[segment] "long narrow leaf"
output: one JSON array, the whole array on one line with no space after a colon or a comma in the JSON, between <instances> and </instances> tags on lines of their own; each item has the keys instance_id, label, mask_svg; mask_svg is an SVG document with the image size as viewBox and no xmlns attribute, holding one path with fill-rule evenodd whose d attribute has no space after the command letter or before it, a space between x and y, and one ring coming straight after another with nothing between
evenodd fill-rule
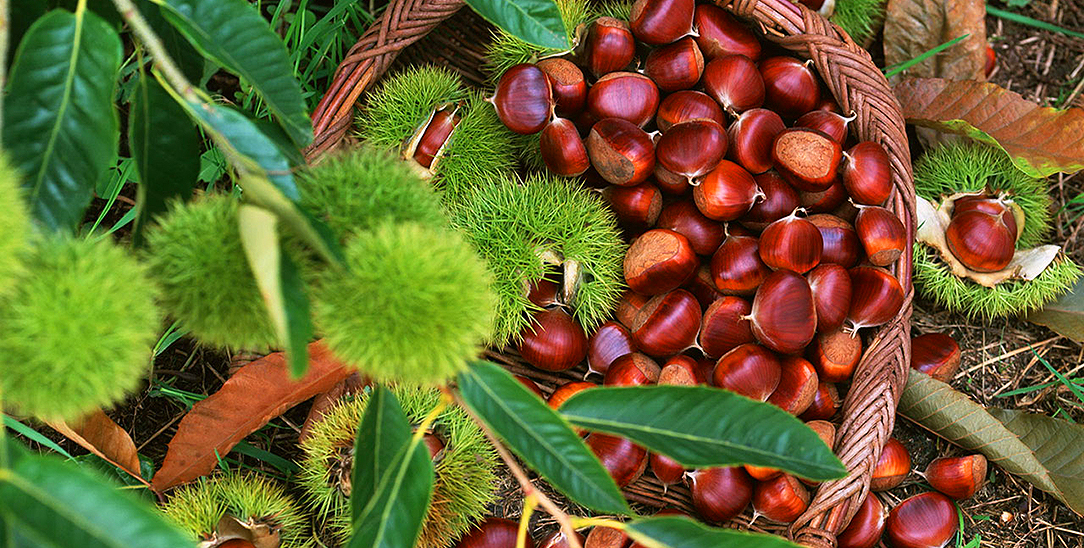
<instances>
[{"instance_id":1,"label":"long narrow leaf","mask_svg":"<svg viewBox=\"0 0 1084 548\"><path fill-rule=\"evenodd\" d=\"M641 546L656 548L714 548L728 546L747 548L798 548L796 544L790 542L779 536L747 532L730 529L712 528L684 517L656 517L629 522L625 530L629 536Z\"/></svg>"},{"instance_id":2,"label":"long narrow leaf","mask_svg":"<svg viewBox=\"0 0 1084 548\"><path fill-rule=\"evenodd\" d=\"M524 41L538 46L562 50L570 48L561 14L554 0L466 0L467 4L486 20Z\"/></svg>"}]
</instances>

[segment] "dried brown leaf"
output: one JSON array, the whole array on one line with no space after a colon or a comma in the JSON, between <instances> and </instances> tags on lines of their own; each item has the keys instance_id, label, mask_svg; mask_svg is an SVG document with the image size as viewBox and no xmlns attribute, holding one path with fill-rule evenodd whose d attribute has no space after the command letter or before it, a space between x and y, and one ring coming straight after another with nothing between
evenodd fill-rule
<instances>
[{"instance_id":1,"label":"dried brown leaf","mask_svg":"<svg viewBox=\"0 0 1084 548\"><path fill-rule=\"evenodd\" d=\"M938 77L956 80L985 80L985 51L987 44L985 25L985 0L888 0L884 30L885 64L891 66L906 62L944 43L965 35L969 35L967 39L895 76L893 82L906 77Z\"/></svg>"},{"instance_id":2,"label":"dried brown leaf","mask_svg":"<svg viewBox=\"0 0 1084 548\"><path fill-rule=\"evenodd\" d=\"M52 421L47 423L50 427L94 454L128 473L142 483L147 484L140 474L140 463L135 445L129 434L111 419L100 409L96 409L75 423L69 424L63 421Z\"/></svg>"},{"instance_id":3,"label":"dried brown leaf","mask_svg":"<svg viewBox=\"0 0 1084 548\"><path fill-rule=\"evenodd\" d=\"M240 441L292 407L330 389L350 374L352 369L334 358L324 345L318 342L309 345L310 361L308 373L299 380L291 380L285 355L280 352L271 354L246 365L224 383L219 391L195 405L179 423L177 432L171 441L163 464L151 481L156 492L195 479L212 471L219 455L224 456Z\"/></svg>"}]
</instances>

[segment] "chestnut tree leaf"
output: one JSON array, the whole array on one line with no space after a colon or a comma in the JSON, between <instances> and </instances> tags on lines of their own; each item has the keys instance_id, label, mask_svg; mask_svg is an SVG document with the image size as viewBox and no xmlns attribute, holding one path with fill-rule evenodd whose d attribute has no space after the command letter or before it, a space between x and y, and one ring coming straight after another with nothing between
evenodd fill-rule
<instances>
[{"instance_id":1,"label":"chestnut tree leaf","mask_svg":"<svg viewBox=\"0 0 1084 548\"><path fill-rule=\"evenodd\" d=\"M730 391L704 386L656 386L602 387L577 393L560 407L559 412L575 426L625 437L654 451L668 456L689 468L742 465L746 464L775 468L812 480L823 481L844 477L848 470L814 431L792 415L772 404L757 401Z\"/></svg>"},{"instance_id":2,"label":"chestnut tree leaf","mask_svg":"<svg viewBox=\"0 0 1084 548\"><path fill-rule=\"evenodd\" d=\"M917 78L903 81L894 87L895 94L901 105L903 115L907 122L967 136L972 139L998 147L1005 151L1017 167L1032 177L1044 178L1058 172L1073 173L1084 168L1084 109L1073 107L1063 110L1040 106L1013 92L991 83L971 81L953 81L936 78Z\"/></svg>"},{"instance_id":3,"label":"chestnut tree leaf","mask_svg":"<svg viewBox=\"0 0 1084 548\"><path fill-rule=\"evenodd\" d=\"M1016 410L989 408L989 413L1000 421L1034 452L1036 457L1048 471L1049 475L1062 494L1060 498L1076 512L1081 513L1084 509L1084 426L1053 417Z\"/></svg>"},{"instance_id":4,"label":"chestnut tree leaf","mask_svg":"<svg viewBox=\"0 0 1084 548\"><path fill-rule=\"evenodd\" d=\"M884 39L885 66L901 65L944 43L966 36L963 40L941 52L907 69L904 74L911 77L935 77L964 80L985 80L985 52L987 45L985 22L985 0L889 0L885 8ZM890 81L897 82L898 78L889 77Z\"/></svg>"},{"instance_id":5,"label":"chestnut tree leaf","mask_svg":"<svg viewBox=\"0 0 1084 548\"><path fill-rule=\"evenodd\" d=\"M476 361L458 376L459 391L468 408L483 421L529 466L540 474L552 485L577 503L600 512L628 515L631 511L613 479L577 433L571 427L567 421L503 368L488 362Z\"/></svg>"},{"instance_id":6,"label":"chestnut tree leaf","mask_svg":"<svg viewBox=\"0 0 1084 548\"><path fill-rule=\"evenodd\" d=\"M788 541L781 536L748 532L739 530L710 527L683 516L667 516L641 519L627 523L624 530L638 545L650 548L716 548L722 546L739 546L743 548L797 548L798 545Z\"/></svg>"},{"instance_id":7,"label":"chestnut tree leaf","mask_svg":"<svg viewBox=\"0 0 1084 548\"><path fill-rule=\"evenodd\" d=\"M95 409L76 422L52 421L47 422L52 428L89 451L144 483L141 473L141 463L134 442L129 434L100 409Z\"/></svg>"},{"instance_id":8,"label":"chestnut tree leaf","mask_svg":"<svg viewBox=\"0 0 1084 548\"><path fill-rule=\"evenodd\" d=\"M466 4L483 18L508 33L526 42L540 47L567 50L571 47L558 6L554 0L466 0Z\"/></svg>"},{"instance_id":9,"label":"chestnut tree leaf","mask_svg":"<svg viewBox=\"0 0 1084 548\"><path fill-rule=\"evenodd\" d=\"M1077 280L1073 288L1054 301L1045 305L1040 309L1027 314L1026 319L1031 322L1044 326L1078 343L1084 343L1084 277Z\"/></svg>"}]
</instances>

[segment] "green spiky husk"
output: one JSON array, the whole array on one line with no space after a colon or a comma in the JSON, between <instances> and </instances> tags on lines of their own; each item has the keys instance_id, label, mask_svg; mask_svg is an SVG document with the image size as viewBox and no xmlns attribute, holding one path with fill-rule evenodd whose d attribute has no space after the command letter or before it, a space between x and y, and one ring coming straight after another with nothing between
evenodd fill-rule
<instances>
[{"instance_id":1,"label":"green spiky husk","mask_svg":"<svg viewBox=\"0 0 1084 548\"><path fill-rule=\"evenodd\" d=\"M544 57L559 54L564 50L542 47L528 43L498 28L487 50L486 62L483 67L495 82L509 68L520 63L533 63ZM586 0L556 0L566 32L566 37L571 47L575 47L578 27L593 19L595 15Z\"/></svg>"},{"instance_id":2,"label":"green spiky husk","mask_svg":"<svg viewBox=\"0 0 1084 548\"><path fill-rule=\"evenodd\" d=\"M628 22L631 18L631 13L633 2L632 0L613 0L599 3L593 6L593 15L592 19L602 17L610 17Z\"/></svg>"},{"instance_id":3,"label":"green spiky husk","mask_svg":"<svg viewBox=\"0 0 1084 548\"><path fill-rule=\"evenodd\" d=\"M106 238L97 241L54 235L36 241L34 247L23 254L22 261L25 268L9 298L0 307L0 353L3 370L0 376L0 390L5 402L22 412L45 419L75 420L94 407L110 407L139 385L150 363L152 348L161 325L161 316L155 304L158 292L148 275L148 269L121 247Z\"/></svg>"},{"instance_id":4,"label":"green spiky husk","mask_svg":"<svg viewBox=\"0 0 1084 548\"><path fill-rule=\"evenodd\" d=\"M450 545L483 517L495 497L497 456L484 435L463 410L453 405L444 410L435 421L433 428L445 440L445 451L442 458L435 466L435 479L433 496L422 531L416 546L420 548L444 548ZM345 448L351 448L367 402L368 394L342 402L330 411L315 425L310 436L301 446L303 454L299 482L308 494L308 499L319 521L323 522L329 533L341 542L350 532L348 499L340 488L334 466ZM438 390L393 385L393 389L411 423L417 425L437 406L441 396Z\"/></svg>"},{"instance_id":5,"label":"green spiky husk","mask_svg":"<svg viewBox=\"0 0 1084 548\"><path fill-rule=\"evenodd\" d=\"M525 169L530 172L544 172L549 173L541 154L540 134L535 134L523 135L515 134L512 142L513 149L517 157Z\"/></svg>"},{"instance_id":6,"label":"green spiky husk","mask_svg":"<svg viewBox=\"0 0 1084 548\"><path fill-rule=\"evenodd\" d=\"M197 482L178 488L167 503L162 506L163 514L198 541L211 538L220 519L228 514L243 522L252 520L281 526L281 548L305 548L312 545L312 539L308 532L307 518L281 487L261 475L230 472L223 475L200 478Z\"/></svg>"},{"instance_id":7,"label":"green spiky husk","mask_svg":"<svg viewBox=\"0 0 1084 548\"><path fill-rule=\"evenodd\" d=\"M856 42L861 44L876 34L884 21L887 0L836 0L835 11L829 20L842 28Z\"/></svg>"},{"instance_id":8,"label":"green spiky husk","mask_svg":"<svg viewBox=\"0 0 1084 548\"><path fill-rule=\"evenodd\" d=\"M200 342L214 347L262 351L278 345L279 341L256 281L245 255L240 236L239 219L239 201L231 195L218 194L206 196L188 203L174 203L157 224L148 230L146 259L156 280L163 289L162 307Z\"/></svg>"},{"instance_id":9,"label":"green spiky husk","mask_svg":"<svg viewBox=\"0 0 1084 548\"><path fill-rule=\"evenodd\" d=\"M467 102L463 116L450 138L435 168L435 183L446 194L446 201L458 202L465 198L481 181L509 175L515 166L513 140L517 135L506 128L497 115L496 111L490 103L486 102L481 92L472 92Z\"/></svg>"},{"instance_id":10,"label":"green spiky husk","mask_svg":"<svg viewBox=\"0 0 1084 548\"><path fill-rule=\"evenodd\" d=\"M939 203L944 197L963 192L975 192L986 190L994 193L1005 192L1023 209L1025 219L1022 231L1017 243L1018 250L1039 246L1050 229L1051 217L1050 211L1052 200L1044 180L1030 177L1015 167L1005 153L993 147L977 143L941 145L928 151L914 164L914 178L917 195Z\"/></svg>"},{"instance_id":11,"label":"green spiky husk","mask_svg":"<svg viewBox=\"0 0 1084 548\"><path fill-rule=\"evenodd\" d=\"M336 356L375 380L408 382L424 384L442 384L465 368L467 361L477 356L492 328L496 300L491 289L491 280L485 264L459 233L452 230L405 223L383 225L371 231L360 232L347 243L345 251L347 269L328 269L321 273L312 296L316 325L323 332L327 346Z\"/></svg>"},{"instance_id":12,"label":"green spiky husk","mask_svg":"<svg viewBox=\"0 0 1084 548\"><path fill-rule=\"evenodd\" d=\"M472 194L453 214L453 224L464 231L474 246L487 261L495 279L494 288L498 296L497 319L491 342L500 346L518 338L529 323L526 312L538 309L526 297L524 289L528 281L540 279L548 270L538 255L541 250L551 250L570 260L579 261L585 276L571 304L575 316L585 329L592 330L610 316L624 289L622 263L626 247L621 240L615 217L598 195L584 189L576 180L562 180L549 175L533 175L526 182L502 181L484 186Z\"/></svg>"},{"instance_id":13,"label":"green spiky husk","mask_svg":"<svg viewBox=\"0 0 1084 548\"><path fill-rule=\"evenodd\" d=\"M328 157L315 166L304 169L297 174L297 182L302 196L301 205L326 222L342 242L356 230L367 230L386 222L411 222L434 227L447 226L448 222L440 203L440 199L431 186L386 150L372 146L363 147Z\"/></svg>"},{"instance_id":14,"label":"green spiky husk","mask_svg":"<svg viewBox=\"0 0 1084 548\"><path fill-rule=\"evenodd\" d=\"M0 154L0 211L4 212L0 216L0 299L12 292L16 279L21 271L20 257L27 246L30 229L30 224L17 173L10 163L6 155Z\"/></svg>"},{"instance_id":15,"label":"green spiky husk","mask_svg":"<svg viewBox=\"0 0 1084 548\"><path fill-rule=\"evenodd\" d=\"M1067 257L1060 256L1033 281L1012 280L1000 283L992 289L955 276L937 255L937 251L922 244L916 244L914 254L914 281L916 287L923 296L954 312L961 312L970 317L992 318L1018 315L1037 309L1069 290L1082 273L1081 268Z\"/></svg>"}]
</instances>

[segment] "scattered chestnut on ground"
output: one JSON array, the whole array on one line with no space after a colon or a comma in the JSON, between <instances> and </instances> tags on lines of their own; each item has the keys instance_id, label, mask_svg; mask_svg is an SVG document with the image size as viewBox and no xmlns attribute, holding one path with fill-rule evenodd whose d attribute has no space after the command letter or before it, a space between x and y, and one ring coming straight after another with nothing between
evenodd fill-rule
<instances>
[{"instance_id":1,"label":"scattered chestnut on ground","mask_svg":"<svg viewBox=\"0 0 1084 548\"><path fill-rule=\"evenodd\" d=\"M753 495L754 481L742 467L727 467L723 468L707 468L690 471L686 475L689 482L692 501L700 517L711 523L723 523L740 514L750 503Z\"/></svg>"},{"instance_id":2,"label":"scattered chestnut on ground","mask_svg":"<svg viewBox=\"0 0 1084 548\"><path fill-rule=\"evenodd\" d=\"M532 313L532 322L524 331L519 347L522 358L537 368L549 371L562 371L572 368L583 360L587 353L587 338L579 324L563 309L555 308Z\"/></svg>"},{"instance_id":3,"label":"scattered chestnut on ground","mask_svg":"<svg viewBox=\"0 0 1084 548\"><path fill-rule=\"evenodd\" d=\"M929 333L912 338L912 344L911 367L943 382L950 382L955 375L959 367L961 359L961 352L958 344L951 336L941 333Z\"/></svg>"},{"instance_id":4,"label":"scattered chestnut on ground","mask_svg":"<svg viewBox=\"0 0 1084 548\"><path fill-rule=\"evenodd\" d=\"M886 491L894 488L902 482L910 472L911 466L911 458L905 446L895 438L889 438L882 451L871 477L870 486L871 491Z\"/></svg>"},{"instance_id":5,"label":"scattered chestnut on ground","mask_svg":"<svg viewBox=\"0 0 1084 548\"><path fill-rule=\"evenodd\" d=\"M885 543L892 548L942 548L956 535L959 523L956 507L948 497L936 492L928 492L913 496L901 502L890 511L885 523Z\"/></svg>"},{"instance_id":6,"label":"scattered chestnut on ground","mask_svg":"<svg viewBox=\"0 0 1084 548\"><path fill-rule=\"evenodd\" d=\"M987 469L987 459L980 454L958 457L944 457L936 459L927 466L924 475L925 479L933 488L954 499L959 500L970 498L981 488L985 481Z\"/></svg>"},{"instance_id":7,"label":"scattered chestnut on ground","mask_svg":"<svg viewBox=\"0 0 1084 548\"><path fill-rule=\"evenodd\" d=\"M516 545L518 534L518 525L516 521L490 516L470 530L457 544L457 548L502 548ZM534 540L528 535L526 539L526 548L534 548Z\"/></svg>"}]
</instances>

